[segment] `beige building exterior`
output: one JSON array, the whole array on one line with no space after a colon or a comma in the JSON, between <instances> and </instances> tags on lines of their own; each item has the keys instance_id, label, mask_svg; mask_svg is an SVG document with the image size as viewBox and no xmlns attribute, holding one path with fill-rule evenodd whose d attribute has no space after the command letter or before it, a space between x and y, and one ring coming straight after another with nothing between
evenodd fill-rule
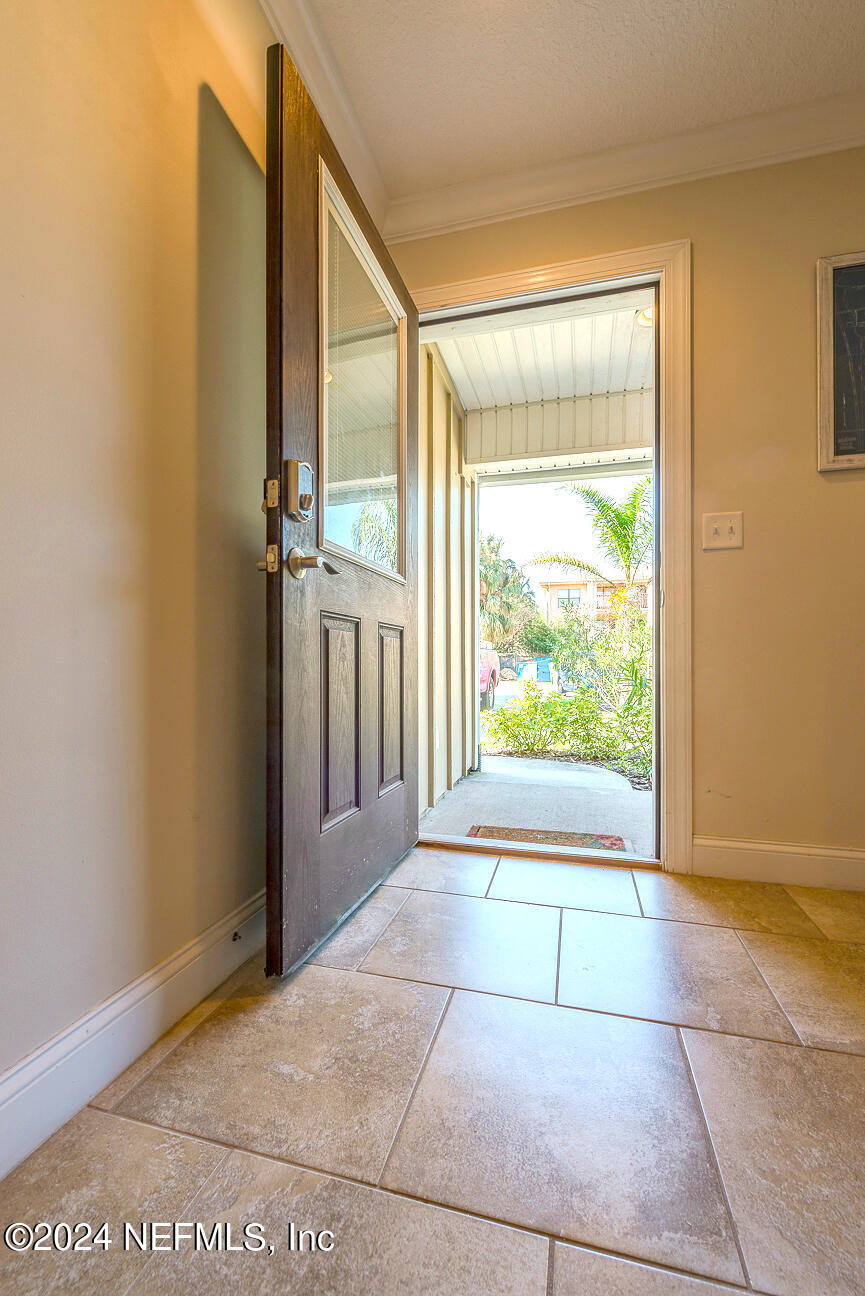
<instances>
[{"instance_id":1,"label":"beige building exterior","mask_svg":"<svg viewBox=\"0 0 865 1296\"><path fill-rule=\"evenodd\" d=\"M560 620L569 609L588 611L598 618L602 618L612 610L614 589L618 588L614 583L600 579L592 573L563 564L546 564L531 564L525 569L533 584L540 587L541 594L539 606L548 625ZM645 608L651 620L650 574L646 573L638 578L636 583L640 591L640 605Z\"/></svg>"}]
</instances>

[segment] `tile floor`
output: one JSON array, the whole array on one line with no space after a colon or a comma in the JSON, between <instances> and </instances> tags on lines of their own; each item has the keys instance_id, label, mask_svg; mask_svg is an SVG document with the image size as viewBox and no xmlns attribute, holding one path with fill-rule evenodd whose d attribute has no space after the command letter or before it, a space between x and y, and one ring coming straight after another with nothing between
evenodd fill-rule
<instances>
[{"instance_id":1,"label":"tile floor","mask_svg":"<svg viewBox=\"0 0 865 1296\"><path fill-rule=\"evenodd\" d=\"M284 983L266 980L252 959L0 1184L0 1220L107 1220L109 1236L122 1237L122 1221L196 1221L267 1239L262 1250L207 1250L181 1237L177 1250L13 1253L0 1247L0 1293L296 1294L326 1296L706 1296L743 1289L778 1296L848 1296L865 1291L865 904L862 895L417 849L300 972ZM289 1226L334 1234L331 1251L290 1250Z\"/></svg>"}]
</instances>

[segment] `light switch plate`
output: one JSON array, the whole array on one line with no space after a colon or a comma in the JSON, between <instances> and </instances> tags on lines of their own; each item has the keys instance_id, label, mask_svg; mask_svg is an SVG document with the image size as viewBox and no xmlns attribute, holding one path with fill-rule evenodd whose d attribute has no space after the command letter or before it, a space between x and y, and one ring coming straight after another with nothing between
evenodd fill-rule
<instances>
[{"instance_id":1,"label":"light switch plate","mask_svg":"<svg viewBox=\"0 0 865 1296\"><path fill-rule=\"evenodd\" d=\"M739 512L703 514L703 550L739 548L743 548L743 513Z\"/></svg>"}]
</instances>

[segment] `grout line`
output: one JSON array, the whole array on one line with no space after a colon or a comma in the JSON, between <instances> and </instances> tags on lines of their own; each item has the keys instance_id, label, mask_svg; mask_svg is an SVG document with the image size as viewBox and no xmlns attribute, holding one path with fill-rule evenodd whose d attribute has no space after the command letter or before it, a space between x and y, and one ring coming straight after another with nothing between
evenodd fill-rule
<instances>
[{"instance_id":1,"label":"grout line","mask_svg":"<svg viewBox=\"0 0 865 1296\"><path fill-rule=\"evenodd\" d=\"M747 955L750 959L758 975L766 987L795 1036L800 1045L806 1046L792 1020L787 1013L749 948L740 931L736 930L736 934Z\"/></svg>"},{"instance_id":2,"label":"grout line","mask_svg":"<svg viewBox=\"0 0 865 1296\"><path fill-rule=\"evenodd\" d=\"M645 918L646 916L642 903L634 872L631 870L631 878L634 888L640 913L641 916Z\"/></svg>"},{"instance_id":3,"label":"grout line","mask_svg":"<svg viewBox=\"0 0 865 1296\"><path fill-rule=\"evenodd\" d=\"M373 947L384 934L387 929L397 916L412 894L412 890L407 890L406 894L402 899L395 910L386 920L381 928L376 934L364 952L351 970L355 971L359 970L361 964L368 955Z\"/></svg>"},{"instance_id":4,"label":"grout line","mask_svg":"<svg viewBox=\"0 0 865 1296\"><path fill-rule=\"evenodd\" d=\"M488 891L483 895L472 893L445 890L438 888L415 886L411 888L404 888L396 884L387 883L394 889L409 889L428 894L450 895L459 898L487 900L500 903L515 904L537 908L565 908L588 913L598 913L615 917L634 918L645 917L651 921L691 921L685 920L661 918L628 912L583 907L576 905L566 905L496 896L489 896ZM718 926L717 924L693 923L691 925L710 926ZM495 878L495 873L490 886Z\"/></svg>"},{"instance_id":5,"label":"grout line","mask_svg":"<svg viewBox=\"0 0 865 1296\"><path fill-rule=\"evenodd\" d=\"M230 991L216 999L211 1008L189 1031L182 1035L121 1093L115 1098L111 1107L99 1106L96 1101L105 1090L112 1087L130 1069L143 1059L150 1050L155 1049L156 1045L207 1000L213 998L218 990L234 979L245 963L240 965L229 977L180 1018L149 1046L111 1081L100 1090L86 1105L93 1110L113 1113L116 1107L122 1102L160 1065L199 1030L212 1016L223 1008L243 985L243 981L238 978L238 984ZM244 962L248 962L259 954L264 958L263 947Z\"/></svg>"},{"instance_id":6,"label":"grout line","mask_svg":"<svg viewBox=\"0 0 865 1296\"><path fill-rule=\"evenodd\" d=\"M489 884L485 893L485 898L489 898L489 893L491 889L497 873L502 861L503 856L497 856L496 862Z\"/></svg>"},{"instance_id":7,"label":"grout line","mask_svg":"<svg viewBox=\"0 0 865 1296\"><path fill-rule=\"evenodd\" d=\"M725 1206L727 1210L733 1237L739 1258L747 1289L752 1290L752 1285L737 1226L722 1173L717 1151L711 1132L708 1120L699 1091L695 1073L688 1053L682 1029L677 1027L676 1032L686 1070L702 1124Z\"/></svg>"},{"instance_id":8,"label":"grout line","mask_svg":"<svg viewBox=\"0 0 865 1296\"><path fill-rule=\"evenodd\" d=\"M464 985L456 985L424 979L418 976L404 976L367 969L359 969L356 975L366 975L388 980L397 980L455 990L522 1003L531 1003L543 1007L557 1007L569 1011L581 1012L656 1025L669 1029L686 1029L700 1032L712 1036L723 1036L736 1039L743 1039L799 1049L801 1044L760 1035L746 1035L730 1030L720 1030L712 1027L683 1023L574 1004L561 1004L548 999L537 999ZM807 1045L810 1052L828 1052L835 1056L863 1057L865 1053L858 1053L822 1045Z\"/></svg>"},{"instance_id":9,"label":"grout line","mask_svg":"<svg viewBox=\"0 0 865 1296\"><path fill-rule=\"evenodd\" d=\"M554 1290L554 1280L555 1241L553 1237L550 1237L547 1262L546 1291L546 1296L553 1296Z\"/></svg>"},{"instance_id":10,"label":"grout line","mask_svg":"<svg viewBox=\"0 0 865 1296\"><path fill-rule=\"evenodd\" d=\"M193 1207L215 1175L223 1168L235 1149L226 1146L224 1154L177 1214L179 1218L191 1216ZM155 1253L151 1252L141 1269L134 1274L128 1286L123 1289L123 1296L127 1295L139 1281L154 1261ZM142 1124L146 1124L146 1128L163 1128L140 1122ZM118 1117L122 1120L128 1118Z\"/></svg>"},{"instance_id":11,"label":"grout line","mask_svg":"<svg viewBox=\"0 0 865 1296\"><path fill-rule=\"evenodd\" d=\"M791 893L790 888L802 884L790 883L778 883L788 897L807 920L811 922L817 929L820 934L830 941L833 939L821 925Z\"/></svg>"},{"instance_id":12,"label":"grout line","mask_svg":"<svg viewBox=\"0 0 865 1296\"><path fill-rule=\"evenodd\" d=\"M415 890L427 894L451 895L458 898L485 899L500 903L517 904L539 908L563 908L585 913L595 913L624 918L643 918L649 922L678 923L695 927L707 927L713 930L745 931L760 935L780 936L791 939L815 941L821 944L825 941L836 944L864 945L863 941L835 942L822 934L818 937L783 931L770 931L763 927L756 928L739 927L734 923L708 922L693 918L678 918L667 915L645 914L633 874L632 879L635 885L640 914L596 908L589 908L573 904L557 905L544 902L468 893L421 886L405 887L389 882L380 884L395 889Z\"/></svg>"},{"instance_id":13,"label":"grout line","mask_svg":"<svg viewBox=\"0 0 865 1296\"><path fill-rule=\"evenodd\" d=\"M456 990L452 988L449 992L439 1018L437 1022L414 1083L411 1088L409 1096L397 1126L376 1183L376 1187L380 1187L399 1136L402 1130L415 1094L420 1084L428 1062Z\"/></svg>"},{"instance_id":14,"label":"grout line","mask_svg":"<svg viewBox=\"0 0 865 1296\"><path fill-rule=\"evenodd\" d=\"M563 926L563 917L564 909L560 907L559 914L558 941L556 969L556 976L554 996L554 1003L558 1005L560 971L561 969L561 957Z\"/></svg>"},{"instance_id":15,"label":"grout line","mask_svg":"<svg viewBox=\"0 0 865 1296\"><path fill-rule=\"evenodd\" d=\"M424 1205L456 1215L502 1226L527 1235L544 1238L551 1244L559 1242L596 1254L637 1264L657 1272L690 1278L706 1283L720 1284L721 1290L742 1293L742 1283L724 1284L724 1280L714 1279L706 1274L680 1268L672 1264L663 1264L628 1252L602 1249L593 1242L545 1232L535 1227L518 1223L503 1217L468 1209L395 1187L382 1187L368 1180L290 1159L277 1154L257 1151L208 1136L193 1133L144 1119L115 1113L102 1113L137 1126L175 1134L206 1144L223 1148L229 1153L237 1151L249 1156L359 1187L369 1191Z\"/></svg>"}]
</instances>

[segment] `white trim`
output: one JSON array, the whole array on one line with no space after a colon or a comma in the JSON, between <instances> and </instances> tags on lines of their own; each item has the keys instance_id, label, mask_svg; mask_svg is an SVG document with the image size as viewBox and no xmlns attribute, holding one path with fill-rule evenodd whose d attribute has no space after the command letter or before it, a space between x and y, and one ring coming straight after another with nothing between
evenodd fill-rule
<instances>
[{"instance_id":1,"label":"white trim","mask_svg":"<svg viewBox=\"0 0 865 1296\"><path fill-rule=\"evenodd\" d=\"M494 305L501 306L501 299L543 300L545 294L551 296L563 289L584 289L588 292L596 292L598 282L609 288L642 283L653 274L657 276L685 248L690 249L690 242L680 241L603 254L574 261L555 263L428 287L409 287L410 293L420 313L429 316L449 310L457 313L459 307Z\"/></svg>"},{"instance_id":2,"label":"white trim","mask_svg":"<svg viewBox=\"0 0 865 1296\"><path fill-rule=\"evenodd\" d=\"M865 94L858 92L758 114L653 141L644 142L505 175L476 180L390 199L376 159L331 51L306 0L258 0L274 32L285 45L374 220L391 244L608 198L865 145Z\"/></svg>"},{"instance_id":3,"label":"white trim","mask_svg":"<svg viewBox=\"0 0 865 1296\"><path fill-rule=\"evenodd\" d=\"M0 1075L0 1177L5 1175L121 1072L264 944L264 894L263 890L172 955L101 1003Z\"/></svg>"},{"instance_id":4,"label":"white trim","mask_svg":"<svg viewBox=\"0 0 865 1296\"><path fill-rule=\"evenodd\" d=\"M807 886L857 890L865 890L865 849L840 848L803 844L695 836L693 844L694 873L709 876Z\"/></svg>"},{"instance_id":5,"label":"white trim","mask_svg":"<svg viewBox=\"0 0 865 1296\"><path fill-rule=\"evenodd\" d=\"M651 142L647 142L503 176L466 182L395 199L388 205L384 225L385 238L391 244L622 195L865 145L865 93L854 93L740 119Z\"/></svg>"},{"instance_id":6,"label":"white trim","mask_svg":"<svg viewBox=\"0 0 865 1296\"><path fill-rule=\"evenodd\" d=\"M405 585L407 565L407 506L406 489L408 389L407 384L407 314L325 162L319 156L319 254L318 277L319 290L318 383L318 467L320 490L325 503L318 511L318 548ZM332 216L347 242L353 249L369 281L397 328L397 445L398 571L392 571L382 564L366 558L325 536L328 478L328 415L329 385L323 380L330 363L328 350L329 252L329 229L328 216Z\"/></svg>"},{"instance_id":7,"label":"white trim","mask_svg":"<svg viewBox=\"0 0 865 1296\"><path fill-rule=\"evenodd\" d=\"M388 196L376 159L360 126L358 117L328 45L321 33L306 0L258 0L276 35L284 43L340 155L376 224L381 227L388 205Z\"/></svg>"},{"instance_id":8,"label":"white trim","mask_svg":"<svg viewBox=\"0 0 865 1296\"><path fill-rule=\"evenodd\" d=\"M691 581L692 541L691 260L690 241L682 241L419 289L409 288L420 311L427 312L518 297L529 299L554 289L626 280L659 282L660 297L660 422L662 554L663 602L659 617L664 646L659 673L663 767L661 773L661 863L666 870L687 873L692 869L692 594Z\"/></svg>"},{"instance_id":9,"label":"white trim","mask_svg":"<svg viewBox=\"0 0 865 1296\"><path fill-rule=\"evenodd\" d=\"M657 861L649 857L612 850L597 851L564 845L552 846L531 843L517 842L423 831L421 826L418 846L503 857L514 857L588 865L657 871L659 866Z\"/></svg>"}]
</instances>

